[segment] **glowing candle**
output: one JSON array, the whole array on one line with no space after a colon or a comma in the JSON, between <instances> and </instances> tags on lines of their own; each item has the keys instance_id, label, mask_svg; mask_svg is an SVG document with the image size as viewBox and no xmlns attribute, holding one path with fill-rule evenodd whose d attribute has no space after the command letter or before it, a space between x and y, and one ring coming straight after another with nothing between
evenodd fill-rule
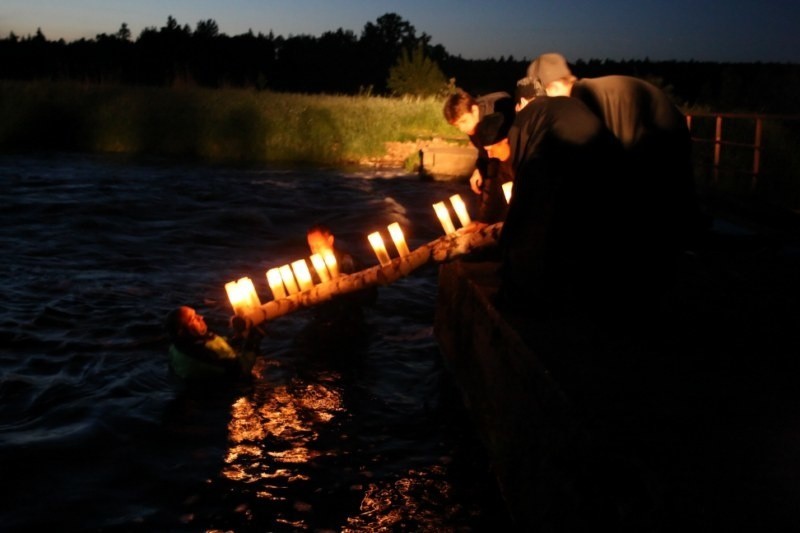
<instances>
[{"instance_id":1,"label":"glowing candle","mask_svg":"<svg viewBox=\"0 0 800 533\"><path fill-rule=\"evenodd\" d=\"M339 272L338 265L335 255L332 250L324 250L322 253L324 261L333 279L339 276Z\"/></svg>"},{"instance_id":2,"label":"glowing candle","mask_svg":"<svg viewBox=\"0 0 800 533\"><path fill-rule=\"evenodd\" d=\"M510 203L513 185L513 181L508 181L502 185L502 187L505 197L507 203Z\"/></svg>"},{"instance_id":3,"label":"glowing candle","mask_svg":"<svg viewBox=\"0 0 800 533\"><path fill-rule=\"evenodd\" d=\"M236 315L244 314L244 305L242 292L239 287L237 281L232 281L225 284L225 287L229 300Z\"/></svg>"},{"instance_id":4,"label":"glowing candle","mask_svg":"<svg viewBox=\"0 0 800 533\"><path fill-rule=\"evenodd\" d=\"M225 288L230 302L234 310L235 314L239 315L244 314L250 310L260 306L261 304L251 279L247 277L243 277L236 281L232 281L225 284Z\"/></svg>"},{"instance_id":5,"label":"glowing candle","mask_svg":"<svg viewBox=\"0 0 800 533\"><path fill-rule=\"evenodd\" d=\"M446 234L454 233L456 230L454 226L447 208L443 202L439 202L432 205L441 223Z\"/></svg>"},{"instance_id":6,"label":"glowing candle","mask_svg":"<svg viewBox=\"0 0 800 533\"><path fill-rule=\"evenodd\" d=\"M406 244L402 230L398 222L396 222L389 225L388 229L392 239L397 249L400 256L404 257L410 253L408 246Z\"/></svg>"},{"instance_id":7,"label":"glowing candle","mask_svg":"<svg viewBox=\"0 0 800 533\"><path fill-rule=\"evenodd\" d=\"M309 257L313 266L319 277L320 281L324 283L330 281L331 278L323 258L320 254L314 254Z\"/></svg>"},{"instance_id":8,"label":"glowing candle","mask_svg":"<svg viewBox=\"0 0 800 533\"><path fill-rule=\"evenodd\" d=\"M381 237L379 232L374 232L368 235L368 239L372 246L380 262L381 266L385 266L391 263L391 259L388 254L385 248L382 237Z\"/></svg>"},{"instance_id":9,"label":"glowing candle","mask_svg":"<svg viewBox=\"0 0 800 533\"><path fill-rule=\"evenodd\" d=\"M302 291L308 290L314 287L308 267L304 259L301 259L296 261L292 262L291 267Z\"/></svg>"},{"instance_id":10,"label":"glowing candle","mask_svg":"<svg viewBox=\"0 0 800 533\"><path fill-rule=\"evenodd\" d=\"M267 271L266 274L267 281L273 295L273 299L285 298L286 294L279 268L272 268Z\"/></svg>"},{"instance_id":11,"label":"glowing candle","mask_svg":"<svg viewBox=\"0 0 800 533\"><path fill-rule=\"evenodd\" d=\"M244 277L239 280L239 285L242 289L248 302L249 311L250 310L260 307L261 303L259 298L256 292L253 282L249 277Z\"/></svg>"},{"instance_id":12,"label":"glowing candle","mask_svg":"<svg viewBox=\"0 0 800 533\"><path fill-rule=\"evenodd\" d=\"M292 271L291 267L288 265L282 265L279 269L283 282L289 294L292 295L298 293L299 289L295 281Z\"/></svg>"},{"instance_id":13,"label":"glowing candle","mask_svg":"<svg viewBox=\"0 0 800 533\"><path fill-rule=\"evenodd\" d=\"M470 224L471 220L467 212L466 207L462 199L459 194L456 194L452 196L451 195L450 200L463 228Z\"/></svg>"}]
</instances>

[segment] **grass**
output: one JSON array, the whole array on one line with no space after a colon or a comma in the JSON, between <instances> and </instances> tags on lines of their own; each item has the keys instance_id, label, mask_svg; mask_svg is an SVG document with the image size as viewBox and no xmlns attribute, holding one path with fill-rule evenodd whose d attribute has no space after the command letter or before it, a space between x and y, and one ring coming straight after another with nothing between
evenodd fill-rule
<instances>
[{"instance_id":1,"label":"grass","mask_svg":"<svg viewBox=\"0 0 800 533\"><path fill-rule=\"evenodd\" d=\"M436 138L459 138L459 132L445 121L442 115L443 99L407 99L361 96L311 95L264 92L242 89L160 88L78 84L70 82L7 82L0 82L0 147L5 149L66 150L189 157L220 161L332 164L349 164L383 155L386 143Z\"/></svg>"}]
</instances>

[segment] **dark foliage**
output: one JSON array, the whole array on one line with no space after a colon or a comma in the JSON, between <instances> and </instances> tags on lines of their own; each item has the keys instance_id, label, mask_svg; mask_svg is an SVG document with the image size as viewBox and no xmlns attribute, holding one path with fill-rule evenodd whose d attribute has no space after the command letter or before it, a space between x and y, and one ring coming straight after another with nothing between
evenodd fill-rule
<instances>
[{"instance_id":1,"label":"dark foliage","mask_svg":"<svg viewBox=\"0 0 800 533\"><path fill-rule=\"evenodd\" d=\"M388 13L364 26L360 36L348 30L329 31L318 37L303 35L285 37L251 32L231 37L220 32L216 22L210 19L198 22L194 30L170 17L162 28L146 27L134 41L125 22L115 34L101 34L90 40L48 41L40 30L35 35L21 38L12 33L0 42L0 80L70 80L82 82L162 86L191 84L206 87L246 87L291 92L345 94L389 94L387 83L391 69L405 53L410 54L422 46L427 58L440 68L447 79L475 95L501 90L512 92L517 79L524 76L529 61L510 58L471 60L451 55L440 45L432 45L430 35L417 35L415 27L395 13ZM787 114L800 112L800 100L795 96L800 85L800 65L777 63L725 63L634 60L622 61L576 59L573 70L580 78L611 74L625 74L645 78L662 86L682 105L705 106L716 111L744 111Z\"/></svg>"}]
</instances>

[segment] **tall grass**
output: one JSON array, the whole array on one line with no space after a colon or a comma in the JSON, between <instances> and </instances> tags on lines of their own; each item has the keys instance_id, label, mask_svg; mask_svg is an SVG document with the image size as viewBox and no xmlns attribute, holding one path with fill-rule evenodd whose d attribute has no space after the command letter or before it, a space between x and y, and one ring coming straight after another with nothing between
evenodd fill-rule
<instances>
[{"instance_id":1,"label":"tall grass","mask_svg":"<svg viewBox=\"0 0 800 533\"><path fill-rule=\"evenodd\" d=\"M443 119L441 98L404 99L369 96L343 96L273 93L242 89L158 88L77 84L66 82L0 82L0 149L44 149L164 155L219 160L330 164L345 164L383 155L386 142L438 137L457 138L460 133Z\"/></svg>"}]
</instances>

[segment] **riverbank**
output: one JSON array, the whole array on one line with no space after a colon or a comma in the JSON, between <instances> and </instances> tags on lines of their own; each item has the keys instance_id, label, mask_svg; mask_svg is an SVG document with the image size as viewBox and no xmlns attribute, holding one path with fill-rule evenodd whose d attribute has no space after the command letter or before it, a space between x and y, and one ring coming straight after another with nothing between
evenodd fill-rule
<instances>
[{"instance_id":1,"label":"riverbank","mask_svg":"<svg viewBox=\"0 0 800 533\"><path fill-rule=\"evenodd\" d=\"M164 156L230 163L268 163L340 166L359 164L399 167L412 166L420 147L430 143L465 144L467 140L444 120L442 113L443 100L439 98L393 98L370 96L307 95L242 89L166 88L87 84L67 82L4 82L0 83L0 149L7 151L29 150Z\"/></svg>"}]
</instances>

